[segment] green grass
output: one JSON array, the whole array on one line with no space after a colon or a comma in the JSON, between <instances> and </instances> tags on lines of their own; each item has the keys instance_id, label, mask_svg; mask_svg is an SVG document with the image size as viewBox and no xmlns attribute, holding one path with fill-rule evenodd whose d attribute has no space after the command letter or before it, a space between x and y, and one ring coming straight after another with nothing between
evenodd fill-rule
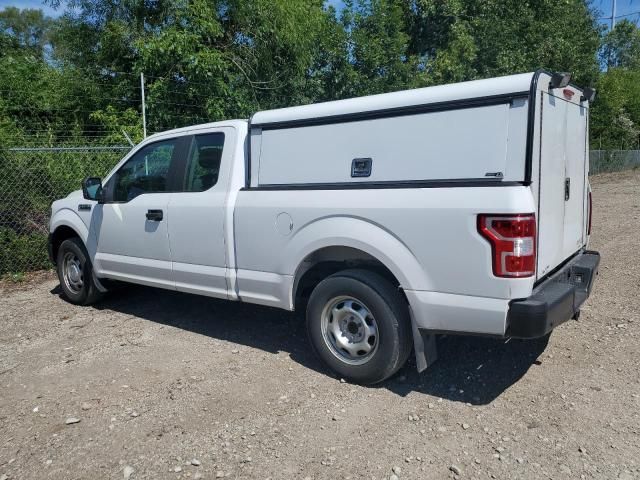
<instances>
[{"instance_id":1,"label":"green grass","mask_svg":"<svg viewBox=\"0 0 640 480\"><path fill-rule=\"evenodd\" d=\"M24 272L18 272L16 273L11 273L5 274L2 276L2 280L9 282L18 284L21 283L25 282L27 278Z\"/></svg>"}]
</instances>

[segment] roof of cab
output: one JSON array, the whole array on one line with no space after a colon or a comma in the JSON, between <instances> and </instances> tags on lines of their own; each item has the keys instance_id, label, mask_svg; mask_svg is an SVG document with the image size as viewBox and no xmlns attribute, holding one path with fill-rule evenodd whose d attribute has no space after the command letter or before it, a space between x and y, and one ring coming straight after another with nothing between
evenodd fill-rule
<instances>
[{"instance_id":1,"label":"roof of cab","mask_svg":"<svg viewBox=\"0 0 640 480\"><path fill-rule=\"evenodd\" d=\"M247 124L247 120L236 119L234 120L227 120L194 125L158 132L148 136L145 140L151 140L170 135L188 134L203 130L222 127L229 127L240 128Z\"/></svg>"},{"instance_id":2,"label":"roof of cab","mask_svg":"<svg viewBox=\"0 0 640 480\"><path fill-rule=\"evenodd\" d=\"M422 88L321 103L256 112L251 119L251 126L259 126L277 123L301 121L369 112L445 102L513 94L523 94L529 92L535 72L521 74Z\"/></svg>"}]
</instances>

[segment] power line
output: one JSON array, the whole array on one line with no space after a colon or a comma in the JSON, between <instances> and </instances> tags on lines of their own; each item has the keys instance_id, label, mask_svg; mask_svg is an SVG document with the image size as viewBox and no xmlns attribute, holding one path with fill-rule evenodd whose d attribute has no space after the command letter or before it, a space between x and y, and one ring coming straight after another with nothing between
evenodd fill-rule
<instances>
[{"instance_id":1,"label":"power line","mask_svg":"<svg viewBox=\"0 0 640 480\"><path fill-rule=\"evenodd\" d=\"M636 11L625 14L616 15L614 18L616 19L626 17L635 15L640 14L640 10ZM611 16L608 16L604 17L599 17L600 20L611 20L612 18Z\"/></svg>"},{"instance_id":2,"label":"power line","mask_svg":"<svg viewBox=\"0 0 640 480\"><path fill-rule=\"evenodd\" d=\"M621 18L631 16L638 14L640 14L640 10L638 11L637 11L625 14L618 15L614 18Z\"/></svg>"},{"instance_id":3,"label":"power line","mask_svg":"<svg viewBox=\"0 0 640 480\"><path fill-rule=\"evenodd\" d=\"M617 6L617 0L611 0L611 15L607 16L599 17L598 20L610 20L610 30L614 29L616 24L616 20L620 18L624 18L629 17L640 14L640 10L632 12L621 14L616 14ZM602 4L602 1L599 3Z\"/></svg>"}]
</instances>

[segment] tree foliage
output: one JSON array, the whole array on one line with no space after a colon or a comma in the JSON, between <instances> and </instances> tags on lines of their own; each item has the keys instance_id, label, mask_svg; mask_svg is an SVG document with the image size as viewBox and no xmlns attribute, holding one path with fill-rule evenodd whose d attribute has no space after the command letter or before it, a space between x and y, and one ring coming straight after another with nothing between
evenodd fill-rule
<instances>
[{"instance_id":1,"label":"tree foliage","mask_svg":"<svg viewBox=\"0 0 640 480\"><path fill-rule=\"evenodd\" d=\"M633 23L626 19L616 24L614 29L606 34L603 39L601 53L601 62L611 68L640 69L640 29Z\"/></svg>"},{"instance_id":2,"label":"tree foliage","mask_svg":"<svg viewBox=\"0 0 640 480\"><path fill-rule=\"evenodd\" d=\"M0 31L1 45L4 52L11 50L15 51L22 49L42 59L44 54L45 47L49 39L53 22L51 18L45 16L41 10L32 10L34 9L21 10L15 7L8 7L0 12Z\"/></svg>"},{"instance_id":3,"label":"tree foliage","mask_svg":"<svg viewBox=\"0 0 640 480\"><path fill-rule=\"evenodd\" d=\"M83 136L96 142L123 141L122 130L138 141L141 137L139 72L146 74L147 128L151 131L226 118L247 117L258 110L536 70L541 67L572 72L577 84L598 85L601 107L595 106L592 113L592 134L605 144L631 141L639 122L630 93L640 66L640 34L636 25L624 20L607 34L603 33L587 0L447 0L347 0L339 11L322 0L71 0L62 5L56 0L48 0L49 5L65 10L55 19L44 16L41 11L7 8L0 13L0 111L0 138L22 139L36 133L39 144L50 144ZM606 125L620 125L607 130Z\"/></svg>"},{"instance_id":4,"label":"tree foliage","mask_svg":"<svg viewBox=\"0 0 640 480\"><path fill-rule=\"evenodd\" d=\"M600 52L601 65L607 65L607 71L602 73L598 81L598 98L591 111L592 146L596 148L611 149L640 149L640 30L634 23L624 20L616 24L613 30L604 35Z\"/></svg>"}]
</instances>

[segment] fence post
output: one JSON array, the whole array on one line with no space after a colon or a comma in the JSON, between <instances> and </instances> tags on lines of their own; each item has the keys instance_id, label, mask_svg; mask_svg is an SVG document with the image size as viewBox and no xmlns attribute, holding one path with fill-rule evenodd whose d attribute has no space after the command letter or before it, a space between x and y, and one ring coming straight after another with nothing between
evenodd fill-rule
<instances>
[{"instance_id":1,"label":"fence post","mask_svg":"<svg viewBox=\"0 0 640 480\"><path fill-rule=\"evenodd\" d=\"M141 90L142 110L143 133L143 138L146 138L147 134L146 125L146 111L145 98L144 79L143 72L141 72L140 75Z\"/></svg>"}]
</instances>

